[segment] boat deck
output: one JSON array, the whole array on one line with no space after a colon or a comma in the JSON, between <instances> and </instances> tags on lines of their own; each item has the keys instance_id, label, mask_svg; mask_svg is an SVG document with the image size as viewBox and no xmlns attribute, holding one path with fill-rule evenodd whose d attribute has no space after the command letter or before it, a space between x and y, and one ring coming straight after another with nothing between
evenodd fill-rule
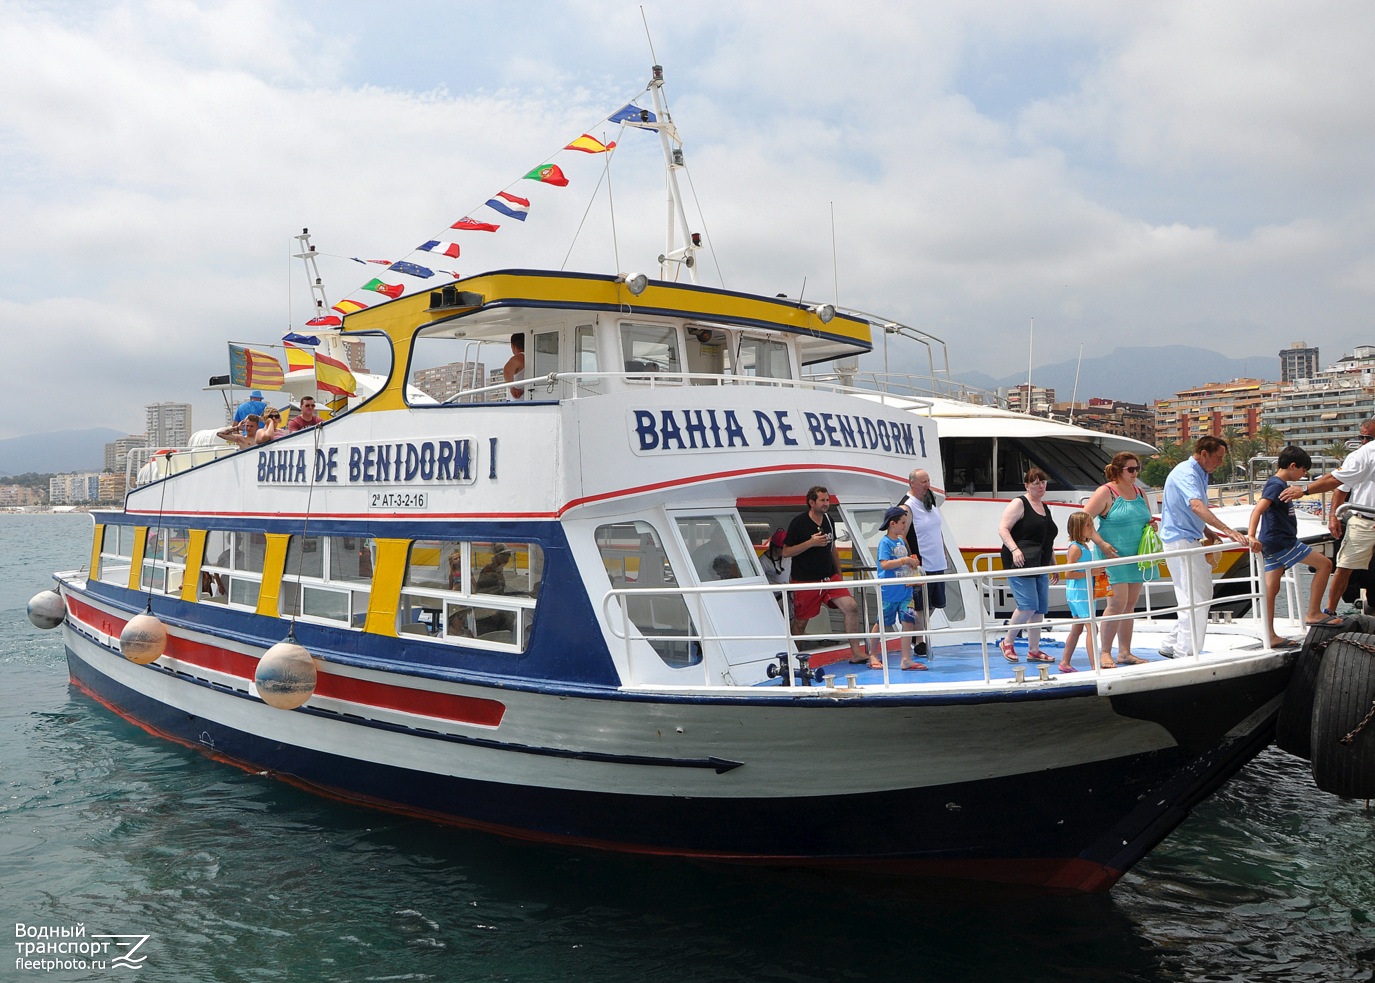
<instances>
[{"instance_id":1,"label":"boat deck","mask_svg":"<svg viewBox=\"0 0 1375 983\"><path fill-rule=\"evenodd\" d=\"M887 680L891 684L953 684L983 682L986 678L995 683L1015 681L1020 668L1026 681L1040 681L1040 669L1044 667L1049 678L1088 682L1096 673L1121 674L1148 673L1194 661L1189 658L1166 658L1157 650L1174 623L1173 619L1141 620L1134 623L1132 653L1147 663L1098 669L1085 653L1083 637L1078 640L1070 663L1075 672L1065 674L1060 670L1066 632L1063 628L1043 629L1039 646L1050 662L1027 662L1028 642L1024 636L1016 640L1017 663L1007 662L997 645L1005 628L990 636L987 645L987 678L985 674L985 646L977 641L933 645L927 656L916 658L925 670L901 670L897 640L889 639L886 661ZM1203 659L1264 651L1259 624L1248 619L1231 622L1210 622ZM883 686L886 670L868 667L867 663L849 663L849 648L828 648L811 653L810 667L821 668L826 675L834 675L836 686L845 686L852 674L856 686ZM1275 625L1280 635L1301 643L1305 627L1296 621L1279 619ZM763 686L783 686L782 679L771 679L757 684Z\"/></svg>"}]
</instances>

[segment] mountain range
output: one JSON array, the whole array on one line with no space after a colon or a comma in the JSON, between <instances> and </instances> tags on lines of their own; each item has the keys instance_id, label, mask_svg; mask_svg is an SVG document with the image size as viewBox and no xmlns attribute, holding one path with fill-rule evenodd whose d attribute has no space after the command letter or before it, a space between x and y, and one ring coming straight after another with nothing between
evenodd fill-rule
<instances>
[{"instance_id":1,"label":"mountain range","mask_svg":"<svg viewBox=\"0 0 1375 983\"><path fill-rule=\"evenodd\" d=\"M1207 349L1179 346L1120 347L1109 355L1084 359L1081 366L1076 359L1035 367L1031 373L1033 385L1055 389L1057 401L1068 401L1075 396L1080 403L1096 396L1149 405L1155 399L1210 382L1221 382L1240 377L1275 378L1280 374L1277 355L1235 358ZM0 477L28 473L99 471L103 466L103 446L126 434L108 427L27 435L0 440ZM954 375L955 380L985 390L1004 389L1027 382L1026 372L997 378L976 370Z\"/></svg>"},{"instance_id":2,"label":"mountain range","mask_svg":"<svg viewBox=\"0 0 1375 983\"><path fill-rule=\"evenodd\" d=\"M1054 389L1057 402L1068 402L1073 398L1082 404L1093 396L1149 405L1155 400L1211 382L1224 382L1239 378L1277 379L1280 373L1279 356L1272 355L1235 358L1210 350L1188 346L1120 347L1108 355L1084 359L1081 365L1074 359L1032 368L1031 379L1032 385ZM956 381L987 390L1003 389L1027 383L1026 371L998 378L976 370L952 375Z\"/></svg>"},{"instance_id":3,"label":"mountain range","mask_svg":"<svg viewBox=\"0 0 1375 983\"><path fill-rule=\"evenodd\" d=\"M98 472L104 468L104 445L127 435L124 431L107 428L94 428L25 435L0 440L0 478L28 473Z\"/></svg>"}]
</instances>

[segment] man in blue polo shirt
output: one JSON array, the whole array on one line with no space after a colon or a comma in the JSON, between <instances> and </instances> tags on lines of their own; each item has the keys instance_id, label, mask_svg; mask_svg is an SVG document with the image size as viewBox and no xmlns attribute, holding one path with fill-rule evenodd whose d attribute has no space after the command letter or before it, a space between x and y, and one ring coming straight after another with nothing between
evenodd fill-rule
<instances>
[{"instance_id":1,"label":"man in blue polo shirt","mask_svg":"<svg viewBox=\"0 0 1375 983\"><path fill-rule=\"evenodd\" d=\"M1221 465L1227 453L1227 442L1218 437L1206 436L1196 440L1193 456L1174 467L1166 479L1162 499L1160 534L1164 551L1171 554L1203 546L1206 529L1210 527L1222 536L1249 548L1249 537L1229 527L1212 512L1208 505L1207 487L1210 474ZM1208 553L1166 557L1178 605L1177 621L1158 648L1161 656L1196 655L1202 652L1213 588L1213 575Z\"/></svg>"},{"instance_id":2,"label":"man in blue polo shirt","mask_svg":"<svg viewBox=\"0 0 1375 983\"><path fill-rule=\"evenodd\" d=\"M249 399L240 404L237 408L234 415L234 423L240 423L250 415L257 415L261 417L265 411L266 405L262 392L254 389L250 394Z\"/></svg>"}]
</instances>

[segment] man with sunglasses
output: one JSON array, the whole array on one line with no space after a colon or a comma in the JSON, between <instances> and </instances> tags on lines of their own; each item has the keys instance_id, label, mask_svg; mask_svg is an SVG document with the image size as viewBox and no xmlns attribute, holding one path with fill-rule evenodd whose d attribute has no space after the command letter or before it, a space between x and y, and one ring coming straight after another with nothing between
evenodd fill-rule
<instances>
[{"instance_id":1,"label":"man with sunglasses","mask_svg":"<svg viewBox=\"0 0 1375 983\"><path fill-rule=\"evenodd\" d=\"M1322 612L1335 622L1335 612L1354 570L1367 568L1375 551L1375 517L1352 513L1347 520L1344 538L1336 510L1344 502L1367 508L1375 508L1375 441L1375 417L1360 425L1361 446L1347 455L1340 467L1310 483L1305 490L1308 495L1334 491L1329 529L1333 535L1343 539L1336 561L1336 569L1329 585L1327 605Z\"/></svg>"},{"instance_id":2,"label":"man with sunglasses","mask_svg":"<svg viewBox=\"0 0 1375 983\"><path fill-rule=\"evenodd\" d=\"M1249 548L1249 537L1231 528L1214 514L1208 504L1207 486L1211 473L1224 462L1228 446L1226 440L1210 435L1196 440L1193 455L1173 468L1166 480L1162 497L1162 516L1160 533L1164 551L1173 555L1166 558L1179 608L1176 623L1159 646L1161 656L1197 655L1202 652L1213 591L1211 559L1207 553L1183 554L1204 544L1204 535L1210 527L1221 536Z\"/></svg>"}]
</instances>

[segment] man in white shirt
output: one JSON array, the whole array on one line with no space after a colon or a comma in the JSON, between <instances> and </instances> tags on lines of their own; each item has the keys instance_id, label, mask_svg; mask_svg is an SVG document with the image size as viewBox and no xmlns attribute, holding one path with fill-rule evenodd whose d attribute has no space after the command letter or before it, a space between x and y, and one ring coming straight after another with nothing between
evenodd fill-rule
<instances>
[{"instance_id":1,"label":"man in white shirt","mask_svg":"<svg viewBox=\"0 0 1375 983\"><path fill-rule=\"evenodd\" d=\"M1336 470L1313 481L1300 494L1315 494L1335 490L1333 512L1343 499L1351 504L1375 509L1375 417L1360 425L1362 446L1348 455ZM1375 551L1375 518L1353 513L1348 516L1345 533L1336 563L1336 569L1329 586L1327 607L1323 611L1336 624L1335 612L1354 570L1367 568Z\"/></svg>"}]
</instances>

